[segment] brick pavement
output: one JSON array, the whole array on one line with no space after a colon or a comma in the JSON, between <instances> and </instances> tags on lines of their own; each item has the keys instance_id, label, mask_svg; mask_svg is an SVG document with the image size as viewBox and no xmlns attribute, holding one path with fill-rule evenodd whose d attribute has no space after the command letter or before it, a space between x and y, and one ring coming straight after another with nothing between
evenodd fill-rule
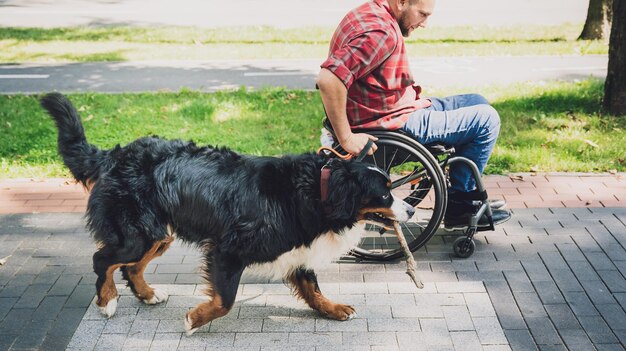
<instances>
[{"instance_id":1,"label":"brick pavement","mask_svg":"<svg viewBox=\"0 0 626 351\"><path fill-rule=\"evenodd\" d=\"M509 208L533 208L548 207L552 208L599 207L626 207L626 174L606 175L578 174L574 175L560 174L543 174L539 175L525 174L520 174L509 176L485 176L485 183L491 198L506 198ZM87 194L83 188L71 179L56 179L36 180L30 179L0 180L0 213L75 212L81 213L85 211Z\"/></svg>"},{"instance_id":2,"label":"brick pavement","mask_svg":"<svg viewBox=\"0 0 626 351\"><path fill-rule=\"evenodd\" d=\"M166 255L155 260L147 269L146 280L169 291L171 298L162 306L143 306L124 290L118 313L109 320L102 319L93 306L95 276L90 269L94 246L85 230L81 213L33 213L0 215L0 258L12 255L0 269L0 350L44 349L49 350L75 349L182 350L418 350L422 349L449 350L623 350L626 343L626 214L624 177L526 176L523 181L513 181L506 177L487 177L490 194L506 197L513 208L514 218L496 229L477 236L477 250L471 258L463 260L451 256L452 235L438 235L415 254L427 287L419 292L408 282L403 261L383 264L361 263L345 258L319 273L320 287L331 299L356 305L360 317L344 323L323 319L292 297L283 283L265 281L246 275L240 287L235 309L225 318L209 324L189 338L182 333L182 317L187 308L202 300L198 292L202 283L195 271L199 258L198 252L177 243ZM15 212L44 211L45 203L39 201L83 192L79 187L56 180L46 183L23 181L0 184L3 208L14 206ZM557 194L575 194L577 201L562 200L542 207L537 197L548 202L550 190ZM25 194L42 194L41 185L52 188L45 199L25 199ZM69 202L67 208L77 212L81 203ZM516 194L520 204L510 203Z\"/></svg>"}]
</instances>

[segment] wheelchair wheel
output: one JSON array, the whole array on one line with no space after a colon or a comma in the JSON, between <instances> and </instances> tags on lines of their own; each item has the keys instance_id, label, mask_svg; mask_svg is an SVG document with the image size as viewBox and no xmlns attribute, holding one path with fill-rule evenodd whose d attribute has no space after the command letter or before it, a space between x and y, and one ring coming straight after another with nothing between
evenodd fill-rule
<instances>
[{"instance_id":1,"label":"wheelchair wheel","mask_svg":"<svg viewBox=\"0 0 626 351\"><path fill-rule=\"evenodd\" d=\"M368 133L379 138L376 143L378 148L374 155L365 157L363 161L371 163L386 171L392 178L392 193L417 208L416 213L407 223L399 223L402 229L409 247L412 252L425 245L438 229L443 218L447 201L447 191L444 175L435 157L424 147L412 139L398 133L383 131L373 131ZM372 224L367 224L365 233L359 245L351 251L351 255L359 258L379 261L397 259L404 255L394 231L387 231L383 228Z\"/></svg>"}]
</instances>

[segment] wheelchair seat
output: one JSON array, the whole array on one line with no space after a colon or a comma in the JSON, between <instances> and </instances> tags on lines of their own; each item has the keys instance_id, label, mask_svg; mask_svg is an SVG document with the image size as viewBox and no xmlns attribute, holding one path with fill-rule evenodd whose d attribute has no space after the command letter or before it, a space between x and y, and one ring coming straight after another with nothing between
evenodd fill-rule
<instances>
[{"instance_id":1,"label":"wheelchair seat","mask_svg":"<svg viewBox=\"0 0 626 351\"><path fill-rule=\"evenodd\" d=\"M433 156L437 156L445 154L451 154L455 151L453 145L448 145L441 143L436 142L423 145ZM396 130L378 129L360 129L356 128L351 130L355 133L367 133L373 131L379 131L384 132L397 133L408 137L412 137L407 133L400 129ZM328 118L326 116L323 121L323 126L330 132L335 136L336 135Z\"/></svg>"}]
</instances>

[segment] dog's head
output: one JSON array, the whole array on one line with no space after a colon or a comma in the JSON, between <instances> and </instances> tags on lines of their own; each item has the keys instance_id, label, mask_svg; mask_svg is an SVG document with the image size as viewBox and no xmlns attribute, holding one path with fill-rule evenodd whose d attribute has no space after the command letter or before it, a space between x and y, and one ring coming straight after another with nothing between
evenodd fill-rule
<instances>
[{"instance_id":1,"label":"dog's head","mask_svg":"<svg viewBox=\"0 0 626 351\"><path fill-rule=\"evenodd\" d=\"M415 211L411 205L396 197L391 192L391 181L389 177L383 170L370 164L356 161L343 161L335 160L327 165L331 171L328 186L328 197L326 204L329 209L329 218L345 221L357 221L365 219L390 225L392 221L406 222L412 217Z\"/></svg>"}]
</instances>

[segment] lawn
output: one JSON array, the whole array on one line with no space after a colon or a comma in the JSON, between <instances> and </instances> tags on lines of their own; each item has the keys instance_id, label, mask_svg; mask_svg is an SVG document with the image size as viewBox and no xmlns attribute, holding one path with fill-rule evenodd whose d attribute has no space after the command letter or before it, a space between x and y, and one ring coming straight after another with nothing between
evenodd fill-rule
<instances>
[{"instance_id":1,"label":"lawn","mask_svg":"<svg viewBox=\"0 0 626 351\"><path fill-rule=\"evenodd\" d=\"M0 62L66 62L151 60L266 59L280 58L285 59L322 58L326 56L333 29L329 27L310 27L283 29L271 27L238 27L211 29L188 27L135 27L116 26L110 27L30 28L0 28ZM608 44L603 41L576 41L583 24L564 24L556 26L534 25L497 27L485 26L435 27L417 31L406 41L409 56L471 56L494 55L569 55L608 54Z\"/></svg>"},{"instance_id":2,"label":"lawn","mask_svg":"<svg viewBox=\"0 0 626 351\"><path fill-rule=\"evenodd\" d=\"M272 88L256 91L243 89L213 93L206 93L184 90L176 93L106 94L87 93L69 95L81 113L88 141L104 149L127 143L141 136L154 134L169 138L191 139L200 144L227 146L239 152L258 155L276 155L314 151L319 146L319 133L323 110L318 92ZM603 92L603 83L595 79L572 83L557 82L541 84L523 83L506 86L487 86L476 90L487 96L500 113L502 121L501 135L486 173L491 174L505 174L509 172L552 171L603 172L615 170L626 171L625 151L626 147L626 117L603 116L599 108ZM69 176L56 153L56 131L53 123L38 105L37 96L0 96L0 148L0 178L21 177L46 177ZM431 92L436 96L467 92L453 89Z\"/></svg>"}]
</instances>

